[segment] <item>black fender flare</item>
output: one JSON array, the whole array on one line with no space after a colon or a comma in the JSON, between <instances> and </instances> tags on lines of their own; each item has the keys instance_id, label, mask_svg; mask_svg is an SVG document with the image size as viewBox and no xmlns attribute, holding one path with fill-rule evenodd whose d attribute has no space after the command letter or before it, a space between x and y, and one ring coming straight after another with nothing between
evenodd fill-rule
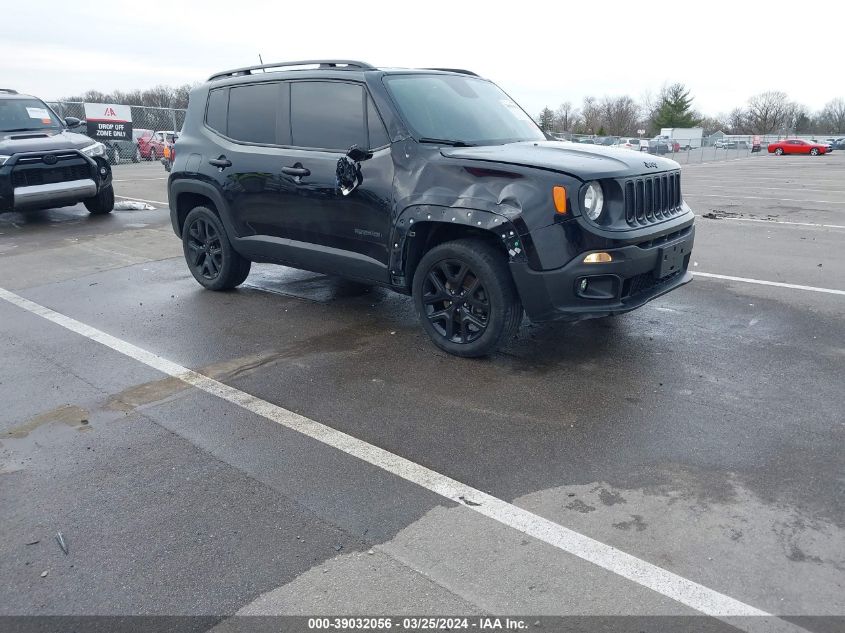
<instances>
[{"instance_id":1,"label":"black fender flare","mask_svg":"<svg viewBox=\"0 0 845 633\"><path fill-rule=\"evenodd\" d=\"M394 285L406 286L411 282L407 277L407 268L410 245L416 236L414 227L426 223L468 227L488 232L499 240L504 246L509 256L509 261L527 261L526 248L517 227L506 215L486 210L425 204L411 205L403 210L395 221L391 237L390 262L391 280Z\"/></svg>"},{"instance_id":2,"label":"black fender flare","mask_svg":"<svg viewBox=\"0 0 845 633\"><path fill-rule=\"evenodd\" d=\"M171 178L169 185L169 203L173 228L177 235L181 238L181 224L189 210L182 209L184 212L180 218L179 200L180 196L187 193L201 195L212 201L230 237L238 237L230 218L230 211L228 203L218 187L204 181L191 179L177 179Z\"/></svg>"}]
</instances>

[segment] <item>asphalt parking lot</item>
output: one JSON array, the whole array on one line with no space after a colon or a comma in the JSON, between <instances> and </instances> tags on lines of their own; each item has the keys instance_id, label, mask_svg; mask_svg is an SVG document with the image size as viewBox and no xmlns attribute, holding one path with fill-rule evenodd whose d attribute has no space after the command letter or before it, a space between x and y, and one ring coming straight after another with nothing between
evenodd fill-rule
<instances>
[{"instance_id":1,"label":"asphalt parking lot","mask_svg":"<svg viewBox=\"0 0 845 633\"><path fill-rule=\"evenodd\" d=\"M522 325L518 340L493 357L468 361L437 351L417 325L410 298L306 272L256 265L245 286L228 294L203 291L188 273L168 220L165 171L155 163L115 166L116 193L154 207L91 218L82 206L0 217L0 519L0 615L509 614L594 616L721 615L743 630L843 630L845 616L845 153L822 157L761 157L683 166L683 195L699 216L693 263L696 281L626 316L572 324ZM66 555L54 539L59 530L66 541ZM782 615L783 621L741 616ZM713 624L696 620L694 631Z\"/></svg>"}]
</instances>

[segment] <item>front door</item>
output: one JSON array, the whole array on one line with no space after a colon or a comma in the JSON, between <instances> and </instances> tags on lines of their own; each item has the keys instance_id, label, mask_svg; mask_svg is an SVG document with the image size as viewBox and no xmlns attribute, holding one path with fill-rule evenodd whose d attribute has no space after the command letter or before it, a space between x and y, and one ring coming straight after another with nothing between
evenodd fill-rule
<instances>
[{"instance_id":1,"label":"front door","mask_svg":"<svg viewBox=\"0 0 845 633\"><path fill-rule=\"evenodd\" d=\"M386 132L362 84L342 81L297 81L290 84L291 148L283 151L284 160L279 166L281 181L278 212L273 216L271 231L278 237L287 240L283 247L287 261L304 268L376 281L389 281L388 269L393 177L393 164ZM372 147L371 156L356 164L361 173L353 190L345 195L338 185L337 175L338 161L344 161L347 151L354 145L365 150Z\"/></svg>"}]
</instances>

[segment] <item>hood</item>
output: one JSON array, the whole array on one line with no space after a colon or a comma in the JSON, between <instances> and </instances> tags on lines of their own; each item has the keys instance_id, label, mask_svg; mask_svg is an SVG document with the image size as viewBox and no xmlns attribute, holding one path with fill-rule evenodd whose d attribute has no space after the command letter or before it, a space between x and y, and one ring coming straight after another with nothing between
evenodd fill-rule
<instances>
[{"instance_id":1,"label":"hood","mask_svg":"<svg viewBox=\"0 0 845 633\"><path fill-rule=\"evenodd\" d=\"M548 141L533 142L529 141L502 145L459 148L444 147L440 152L446 157L513 164L562 172L584 180L626 177L634 175L680 169L679 164L672 160L649 154L623 148L613 148L593 145Z\"/></svg>"},{"instance_id":2,"label":"hood","mask_svg":"<svg viewBox=\"0 0 845 633\"><path fill-rule=\"evenodd\" d=\"M87 136L65 130L43 130L41 131L13 132L0 132L0 155L9 155L27 152L41 152L68 149L81 149L90 145L95 142Z\"/></svg>"}]
</instances>

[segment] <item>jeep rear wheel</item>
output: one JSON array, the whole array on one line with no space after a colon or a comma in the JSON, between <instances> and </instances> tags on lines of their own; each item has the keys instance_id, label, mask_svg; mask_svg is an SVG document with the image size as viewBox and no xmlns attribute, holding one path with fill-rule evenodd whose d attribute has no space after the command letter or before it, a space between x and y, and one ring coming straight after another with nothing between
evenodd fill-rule
<instances>
[{"instance_id":1,"label":"jeep rear wheel","mask_svg":"<svg viewBox=\"0 0 845 633\"><path fill-rule=\"evenodd\" d=\"M502 344L514 336L522 319L522 307L503 253L482 239L468 238L438 245L423 257L416 270L413 282L413 297L423 328L437 346L453 355L475 357L492 353Z\"/></svg>"},{"instance_id":2,"label":"jeep rear wheel","mask_svg":"<svg viewBox=\"0 0 845 633\"><path fill-rule=\"evenodd\" d=\"M252 263L236 252L229 241L222 223L216 214L206 207L196 207L188 214L182 230L183 252L190 271L196 280L206 288L214 291L230 289L239 285L247 278Z\"/></svg>"},{"instance_id":3,"label":"jeep rear wheel","mask_svg":"<svg viewBox=\"0 0 845 633\"><path fill-rule=\"evenodd\" d=\"M113 188L110 184L109 186L101 188L95 197L84 201L85 206L91 215L95 215L108 214L113 210L115 201Z\"/></svg>"}]
</instances>

